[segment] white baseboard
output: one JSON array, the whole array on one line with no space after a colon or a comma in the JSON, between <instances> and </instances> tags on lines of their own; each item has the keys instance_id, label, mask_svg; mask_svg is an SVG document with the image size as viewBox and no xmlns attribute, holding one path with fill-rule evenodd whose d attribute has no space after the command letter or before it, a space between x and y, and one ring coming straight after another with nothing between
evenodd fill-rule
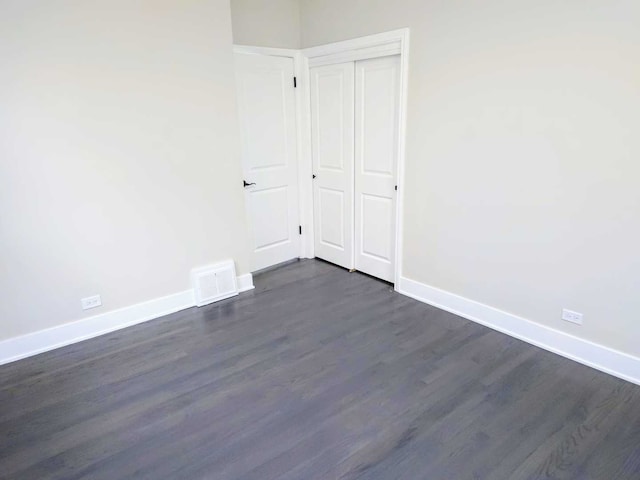
<instances>
[{"instance_id":1,"label":"white baseboard","mask_svg":"<svg viewBox=\"0 0 640 480\"><path fill-rule=\"evenodd\" d=\"M434 287L402 277L396 290L402 294L465 318L547 350L583 364L631 382L640 385L640 358L609 348L542 325L495 308Z\"/></svg>"},{"instance_id":2,"label":"white baseboard","mask_svg":"<svg viewBox=\"0 0 640 480\"><path fill-rule=\"evenodd\" d=\"M188 308L195 306L193 290L185 291L122 308L36 332L0 341L0 365L5 364L31 356L65 346L157 318ZM237 276L238 291L243 292L254 288L252 277L251 273Z\"/></svg>"},{"instance_id":3,"label":"white baseboard","mask_svg":"<svg viewBox=\"0 0 640 480\"><path fill-rule=\"evenodd\" d=\"M253 279L251 273L241 275L237 276L237 284L239 292L244 292L249 290L254 289Z\"/></svg>"}]
</instances>

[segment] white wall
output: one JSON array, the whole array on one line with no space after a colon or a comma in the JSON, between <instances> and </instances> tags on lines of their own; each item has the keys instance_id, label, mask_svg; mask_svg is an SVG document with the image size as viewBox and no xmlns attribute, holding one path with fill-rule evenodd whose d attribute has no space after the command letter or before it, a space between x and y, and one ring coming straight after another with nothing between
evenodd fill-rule
<instances>
[{"instance_id":1,"label":"white wall","mask_svg":"<svg viewBox=\"0 0 640 480\"><path fill-rule=\"evenodd\" d=\"M231 6L234 44L270 47L289 48L295 49L300 48L300 13L298 0L231 0Z\"/></svg>"},{"instance_id":2,"label":"white wall","mask_svg":"<svg viewBox=\"0 0 640 480\"><path fill-rule=\"evenodd\" d=\"M483 2L419 0L301 0L301 27L303 48L407 26L411 28L404 260L404 276L637 356L640 355L640 294L640 134L640 3L636 0L521 0L517 1L487 0ZM576 326L559 320L562 306L585 313L584 326Z\"/></svg>"},{"instance_id":3,"label":"white wall","mask_svg":"<svg viewBox=\"0 0 640 480\"><path fill-rule=\"evenodd\" d=\"M229 0L144 0L95 0L90 2L33 0L5 0L0 3L0 275L0 340L188 289L190 268L231 257L237 261L238 274L248 272L247 236L241 179L232 59ZM80 310L80 297L101 293L104 306L84 313Z\"/></svg>"}]
</instances>

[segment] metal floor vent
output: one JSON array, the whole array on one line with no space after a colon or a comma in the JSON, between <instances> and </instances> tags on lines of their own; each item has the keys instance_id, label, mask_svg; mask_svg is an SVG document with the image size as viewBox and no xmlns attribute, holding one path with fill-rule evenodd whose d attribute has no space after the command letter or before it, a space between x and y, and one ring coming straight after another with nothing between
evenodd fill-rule
<instances>
[{"instance_id":1,"label":"metal floor vent","mask_svg":"<svg viewBox=\"0 0 640 480\"><path fill-rule=\"evenodd\" d=\"M201 306L233 296L238 294L237 282L234 262L231 259L214 265L202 267L192 270L191 276L196 305Z\"/></svg>"}]
</instances>

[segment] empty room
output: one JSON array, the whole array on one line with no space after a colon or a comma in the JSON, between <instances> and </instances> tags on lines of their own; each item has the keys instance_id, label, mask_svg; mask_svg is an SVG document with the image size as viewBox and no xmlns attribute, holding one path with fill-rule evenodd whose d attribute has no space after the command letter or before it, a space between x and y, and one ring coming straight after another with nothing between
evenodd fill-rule
<instances>
[{"instance_id":1,"label":"empty room","mask_svg":"<svg viewBox=\"0 0 640 480\"><path fill-rule=\"evenodd\" d=\"M623 0L0 0L0 479L309 480L640 480L640 1Z\"/></svg>"}]
</instances>

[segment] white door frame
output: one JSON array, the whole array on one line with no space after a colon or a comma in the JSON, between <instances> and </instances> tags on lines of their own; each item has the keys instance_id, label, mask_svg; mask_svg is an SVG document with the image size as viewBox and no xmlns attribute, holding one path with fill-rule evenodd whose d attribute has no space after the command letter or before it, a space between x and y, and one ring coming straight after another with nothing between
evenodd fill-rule
<instances>
[{"instance_id":1,"label":"white door frame","mask_svg":"<svg viewBox=\"0 0 640 480\"><path fill-rule=\"evenodd\" d=\"M300 112L301 125L304 125L305 134L303 139L305 146L301 159L300 171L305 173L300 177L299 194L304 201L301 211L301 218L305 219L305 224L311 226L306 228L309 235L303 240L306 245L305 256L310 258L314 256L313 237L313 202L311 142L310 128L311 110L309 83L309 67L367 59L400 54L400 90L398 124L397 181L398 189L396 201L394 288L398 290L402 273L402 265L404 193L404 183L406 139L406 127L409 57L409 27L391 31L305 49L301 51L303 59L300 63L306 71L305 75L300 77L304 79L304 89L296 93L304 94L304 105Z\"/></svg>"},{"instance_id":2,"label":"white door frame","mask_svg":"<svg viewBox=\"0 0 640 480\"><path fill-rule=\"evenodd\" d=\"M311 145L310 112L308 116L304 111L306 103L309 98L309 87L308 76L309 72L307 60L301 50L240 45L234 45L233 49L234 53L286 57L293 59L294 67L294 75L297 79L297 87L295 91L296 117L296 138L297 142L296 161L299 187L298 192L299 203L298 212L299 225L303 228L299 244L300 245L299 258L313 258L313 195L304 186L304 180L311 178L312 166L305 160L311 158ZM307 215L311 208L311 216Z\"/></svg>"}]
</instances>

